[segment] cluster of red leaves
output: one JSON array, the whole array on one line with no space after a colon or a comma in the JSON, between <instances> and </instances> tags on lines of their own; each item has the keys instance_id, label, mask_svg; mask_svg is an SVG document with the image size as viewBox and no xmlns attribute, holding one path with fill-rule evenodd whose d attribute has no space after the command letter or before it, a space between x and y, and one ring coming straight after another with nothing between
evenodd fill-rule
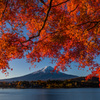
<instances>
[{"instance_id":1,"label":"cluster of red leaves","mask_svg":"<svg viewBox=\"0 0 100 100\"><path fill-rule=\"evenodd\" d=\"M1 0L0 16L1 20L0 21L1 29L0 27L1 32L0 37L0 60L0 69L5 69L9 68L8 63L11 59L19 58L19 59L23 57L26 50L27 52L27 49L30 53L26 54L27 60L27 61L32 63L39 62L45 58L46 57L50 58L54 61L56 62L55 70L56 69L67 70L67 66L70 66L70 63L74 61L79 63L78 67L83 68L86 66L90 67L92 71L96 70L100 65L95 62L94 60L99 54L100 56L100 0L50 0L46 0L48 1L43 3L39 2L42 0ZM25 26L25 28L29 31L26 33L23 31ZM95 73L99 75L98 71L95 71L98 73ZM9 27L7 27L7 24L9 24Z\"/></svg>"}]
</instances>

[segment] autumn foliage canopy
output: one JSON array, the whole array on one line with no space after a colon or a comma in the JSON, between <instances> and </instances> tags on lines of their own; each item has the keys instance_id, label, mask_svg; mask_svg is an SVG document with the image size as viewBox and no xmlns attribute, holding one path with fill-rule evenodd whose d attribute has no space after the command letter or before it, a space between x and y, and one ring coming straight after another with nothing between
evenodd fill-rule
<instances>
[{"instance_id":1,"label":"autumn foliage canopy","mask_svg":"<svg viewBox=\"0 0 100 100\"><path fill-rule=\"evenodd\" d=\"M0 68L2 72L6 72L10 68L8 62L12 60L13 59L20 59L24 57L26 57L27 61L33 64L36 62L40 62L42 60L47 57L49 58L56 63L55 69L61 69L62 71L67 70L67 67L70 67L70 63L72 62L76 62L79 64L78 68L85 68L87 65L92 72L93 70L93 74L97 76L100 75L100 65L96 62L94 60L96 57L100 55L100 0L43 0L0 0Z\"/></svg>"}]
</instances>

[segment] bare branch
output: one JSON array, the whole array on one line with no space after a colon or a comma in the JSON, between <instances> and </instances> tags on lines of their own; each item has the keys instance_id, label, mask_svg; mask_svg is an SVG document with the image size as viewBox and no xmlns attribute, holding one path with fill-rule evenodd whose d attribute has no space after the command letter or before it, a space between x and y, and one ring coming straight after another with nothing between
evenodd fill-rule
<instances>
[{"instance_id":1,"label":"bare branch","mask_svg":"<svg viewBox=\"0 0 100 100\"><path fill-rule=\"evenodd\" d=\"M56 5L51 6L54 7L55 7L67 2L71 0L67 0L65 1L60 3Z\"/></svg>"},{"instance_id":2,"label":"bare branch","mask_svg":"<svg viewBox=\"0 0 100 100\"><path fill-rule=\"evenodd\" d=\"M52 6L51 7L52 3L52 0L51 0L49 6L45 19L42 27L38 32L39 33L35 36L29 37L30 38L22 43L24 43L30 41L30 40L39 36L40 36L41 31L42 31L45 26L47 19L49 15L50 10Z\"/></svg>"}]
</instances>

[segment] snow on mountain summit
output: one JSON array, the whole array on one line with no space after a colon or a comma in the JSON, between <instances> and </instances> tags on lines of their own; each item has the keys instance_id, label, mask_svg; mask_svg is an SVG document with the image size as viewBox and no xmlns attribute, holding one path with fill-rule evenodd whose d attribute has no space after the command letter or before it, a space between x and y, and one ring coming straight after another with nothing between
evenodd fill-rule
<instances>
[{"instance_id":1,"label":"snow on mountain summit","mask_svg":"<svg viewBox=\"0 0 100 100\"><path fill-rule=\"evenodd\" d=\"M47 67L44 67L41 71L45 73L51 73L52 70L53 72L54 68L50 66L45 66Z\"/></svg>"}]
</instances>

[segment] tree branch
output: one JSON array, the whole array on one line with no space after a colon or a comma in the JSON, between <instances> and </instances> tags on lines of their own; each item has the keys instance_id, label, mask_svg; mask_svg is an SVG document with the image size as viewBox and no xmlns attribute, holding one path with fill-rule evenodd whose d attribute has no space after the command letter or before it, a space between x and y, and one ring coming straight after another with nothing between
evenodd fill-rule
<instances>
[{"instance_id":1,"label":"tree branch","mask_svg":"<svg viewBox=\"0 0 100 100\"><path fill-rule=\"evenodd\" d=\"M100 21L88 21L77 25L77 26L82 26L83 25L89 24L85 30L89 31L89 30L93 29L95 27L100 23ZM92 24L95 24L92 27L90 27ZM90 28L89 27L90 27Z\"/></svg>"},{"instance_id":2,"label":"tree branch","mask_svg":"<svg viewBox=\"0 0 100 100\"><path fill-rule=\"evenodd\" d=\"M89 21L76 25L79 26L90 23L99 23L100 21Z\"/></svg>"},{"instance_id":3,"label":"tree branch","mask_svg":"<svg viewBox=\"0 0 100 100\"><path fill-rule=\"evenodd\" d=\"M40 30L39 30L37 35L36 36L28 37L30 38L22 43L24 43L30 41L30 40L39 36L40 36L41 31L42 31L45 26L47 19L49 15L49 13L51 9L52 5L51 7L52 3L53 0L51 0L49 6L45 19L43 25Z\"/></svg>"},{"instance_id":4,"label":"tree branch","mask_svg":"<svg viewBox=\"0 0 100 100\"><path fill-rule=\"evenodd\" d=\"M99 22L98 22L96 23L95 24L95 25L87 29L89 31L91 29L92 29L97 26Z\"/></svg>"},{"instance_id":5,"label":"tree branch","mask_svg":"<svg viewBox=\"0 0 100 100\"><path fill-rule=\"evenodd\" d=\"M2 14L1 21L3 17L6 10L8 4L8 0L6 2L6 3L4 11L3 10Z\"/></svg>"},{"instance_id":6,"label":"tree branch","mask_svg":"<svg viewBox=\"0 0 100 100\"><path fill-rule=\"evenodd\" d=\"M55 7L67 2L71 0L67 0L65 1L60 3L56 5L51 6L54 7Z\"/></svg>"},{"instance_id":7,"label":"tree branch","mask_svg":"<svg viewBox=\"0 0 100 100\"><path fill-rule=\"evenodd\" d=\"M73 10L69 12L69 16L70 14L71 13L73 12L78 8L79 4L74 8L76 9L73 9Z\"/></svg>"},{"instance_id":8,"label":"tree branch","mask_svg":"<svg viewBox=\"0 0 100 100\"><path fill-rule=\"evenodd\" d=\"M40 2L46 6L47 6L45 2L43 1L45 0L40 0Z\"/></svg>"}]
</instances>

